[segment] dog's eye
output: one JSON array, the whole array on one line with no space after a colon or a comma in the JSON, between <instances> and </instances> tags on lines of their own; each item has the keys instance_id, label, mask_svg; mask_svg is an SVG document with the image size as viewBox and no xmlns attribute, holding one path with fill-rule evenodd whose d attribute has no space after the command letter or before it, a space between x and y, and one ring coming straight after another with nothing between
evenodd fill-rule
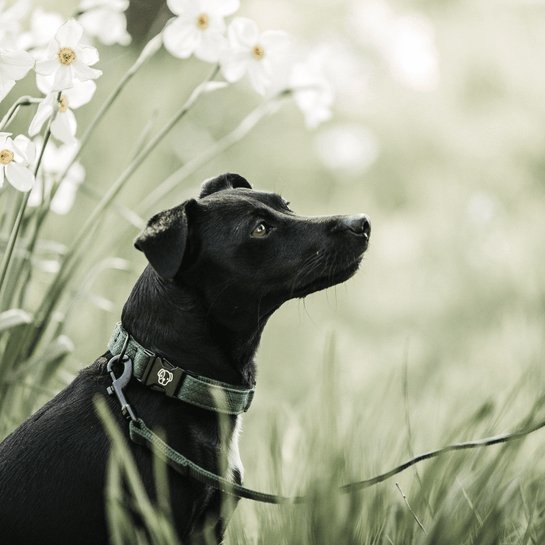
<instances>
[{"instance_id":1,"label":"dog's eye","mask_svg":"<svg viewBox=\"0 0 545 545\"><path fill-rule=\"evenodd\" d=\"M261 222L254 228L251 234L252 237L257 238L263 238L267 236L270 232L270 229L265 223Z\"/></svg>"}]
</instances>

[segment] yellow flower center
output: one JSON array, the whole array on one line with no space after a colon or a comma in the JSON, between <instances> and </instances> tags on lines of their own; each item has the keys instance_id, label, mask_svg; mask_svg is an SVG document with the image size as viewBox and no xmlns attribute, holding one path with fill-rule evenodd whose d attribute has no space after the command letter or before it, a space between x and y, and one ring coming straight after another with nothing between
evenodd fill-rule
<instances>
[{"instance_id":1,"label":"yellow flower center","mask_svg":"<svg viewBox=\"0 0 545 545\"><path fill-rule=\"evenodd\" d=\"M11 151L7 149L2 149L4 150L0 150L0 164L5 165L6 165L12 162L14 158L14 153Z\"/></svg>"},{"instance_id":2,"label":"yellow flower center","mask_svg":"<svg viewBox=\"0 0 545 545\"><path fill-rule=\"evenodd\" d=\"M264 47L258 44L256 44L252 49L252 53L253 57L257 60L261 60L263 59L265 55L265 51Z\"/></svg>"},{"instance_id":3,"label":"yellow flower center","mask_svg":"<svg viewBox=\"0 0 545 545\"><path fill-rule=\"evenodd\" d=\"M203 13L198 16L196 20L197 27L201 30L204 30L208 28L209 24L209 18L207 14Z\"/></svg>"},{"instance_id":4,"label":"yellow flower center","mask_svg":"<svg viewBox=\"0 0 545 545\"><path fill-rule=\"evenodd\" d=\"M69 102L67 97L65 95L61 95L61 96L58 102L59 108L59 112L63 113L66 112L69 106Z\"/></svg>"},{"instance_id":5,"label":"yellow flower center","mask_svg":"<svg viewBox=\"0 0 545 545\"><path fill-rule=\"evenodd\" d=\"M73 63L76 59L76 54L74 50L68 47L64 47L59 50L57 54L58 59L61 64L65 65L69 65Z\"/></svg>"}]
</instances>

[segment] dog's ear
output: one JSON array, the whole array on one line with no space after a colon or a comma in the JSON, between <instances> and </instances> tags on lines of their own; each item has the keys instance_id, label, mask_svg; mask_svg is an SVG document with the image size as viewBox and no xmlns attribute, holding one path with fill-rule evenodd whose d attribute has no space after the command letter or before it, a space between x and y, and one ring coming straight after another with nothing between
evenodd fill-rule
<instances>
[{"instance_id":1,"label":"dog's ear","mask_svg":"<svg viewBox=\"0 0 545 545\"><path fill-rule=\"evenodd\" d=\"M228 189L243 188L252 189L252 187L248 181L240 175L233 173L226 173L214 178L212 178L203 182L199 197L202 198L219 191Z\"/></svg>"},{"instance_id":2,"label":"dog's ear","mask_svg":"<svg viewBox=\"0 0 545 545\"><path fill-rule=\"evenodd\" d=\"M143 252L151 265L160 276L167 279L172 279L180 268L186 249L188 234L187 208L193 199L173 208L160 212L152 217L143 231L134 241L134 247Z\"/></svg>"}]
</instances>

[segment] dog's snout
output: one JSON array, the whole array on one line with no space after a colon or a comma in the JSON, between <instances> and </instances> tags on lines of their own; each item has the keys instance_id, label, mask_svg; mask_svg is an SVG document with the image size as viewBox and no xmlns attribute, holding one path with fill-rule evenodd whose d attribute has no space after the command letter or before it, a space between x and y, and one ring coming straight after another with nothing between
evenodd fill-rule
<instances>
[{"instance_id":1,"label":"dog's snout","mask_svg":"<svg viewBox=\"0 0 545 545\"><path fill-rule=\"evenodd\" d=\"M364 214L356 214L358 215L345 216L341 217L339 221L341 229L346 229L359 236L364 236L365 238L369 238L371 230L371 224L369 218Z\"/></svg>"}]
</instances>

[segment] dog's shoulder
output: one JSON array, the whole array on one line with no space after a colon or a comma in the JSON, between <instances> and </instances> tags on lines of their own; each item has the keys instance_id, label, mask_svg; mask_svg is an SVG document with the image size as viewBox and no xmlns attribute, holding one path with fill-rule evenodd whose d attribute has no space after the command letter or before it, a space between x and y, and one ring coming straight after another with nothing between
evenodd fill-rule
<instances>
[{"instance_id":1,"label":"dog's shoulder","mask_svg":"<svg viewBox=\"0 0 545 545\"><path fill-rule=\"evenodd\" d=\"M85 383L89 381L102 383L107 382L108 374L106 368L109 360L112 356L110 352L106 352L99 357L91 364L80 370L76 378L76 381Z\"/></svg>"}]
</instances>

